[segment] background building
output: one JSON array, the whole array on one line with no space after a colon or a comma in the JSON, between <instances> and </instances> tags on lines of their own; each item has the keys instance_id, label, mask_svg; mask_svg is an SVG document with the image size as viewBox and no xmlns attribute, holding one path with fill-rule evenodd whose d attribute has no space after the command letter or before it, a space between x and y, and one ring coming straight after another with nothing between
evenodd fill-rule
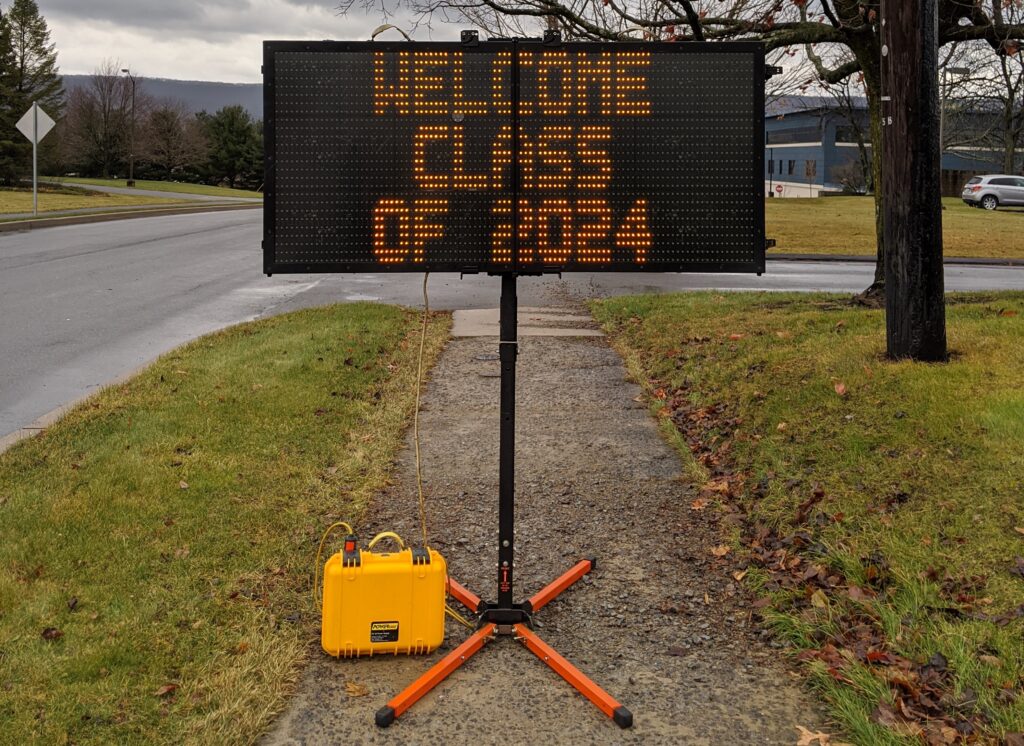
<instances>
[{"instance_id":1,"label":"background building","mask_svg":"<svg viewBox=\"0 0 1024 746\"><path fill-rule=\"evenodd\" d=\"M787 96L774 100L766 108L765 194L776 197L818 197L824 194L865 193L871 188L870 179L871 150L866 99L861 98L841 99L831 97ZM944 195L958 196L964 183L975 174L1001 173L1001 156L984 148L964 145L947 149L942 158ZM981 126L986 118L980 115L949 117L950 126Z\"/></svg>"}]
</instances>

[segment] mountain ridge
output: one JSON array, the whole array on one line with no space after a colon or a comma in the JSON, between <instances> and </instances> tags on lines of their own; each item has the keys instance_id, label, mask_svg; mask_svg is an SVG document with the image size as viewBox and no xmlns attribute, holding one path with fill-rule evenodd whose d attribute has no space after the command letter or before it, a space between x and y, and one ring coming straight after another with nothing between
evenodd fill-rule
<instances>
[{"instance_id":1,"label":"mountain ridge","mask_svg":"<svg viewBox=\"0 0 1024 746\"><path fill-rule=\"evenodd\" d=\"M205 111L212 113L227 105L242 105L255 119L262 119L263 109L263 88L261 83L230 83L211 81L197 81L160 78L137 78L138 88L154 98L178 100L182 102L193 112ZM92 76L79 74L63 74L65 89L69 92L74 89L87 86Z\"/></svg>"}]
</instances>

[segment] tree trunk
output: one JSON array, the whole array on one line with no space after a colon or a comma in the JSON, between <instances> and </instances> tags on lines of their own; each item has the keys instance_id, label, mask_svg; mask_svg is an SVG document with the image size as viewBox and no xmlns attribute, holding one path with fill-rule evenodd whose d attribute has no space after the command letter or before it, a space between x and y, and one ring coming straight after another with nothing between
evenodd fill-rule
<instances>
[{"instance_id":1,"label":"tree trunk","mask_svg":"<svg viewBox=\"0 0 1024 746\"><path fill-rule=\"evenodd\" d=\"M880 300L884 289L885 277L885 243L884 239L882 175L883 154L882 141L883 134L881 108L881 74L878 56L879 48L873 37L860 39L851 39L849 44L861 67L868 106L871 149L871 176L875 213L876 259L874 278L871 286L865 290L861 298L867 301Z\"/></svg>"},{"instance_id":2,"label":"tree trunk","mask_svg":"<svg viewBox=\"0 0 1024 746\"><path fill-rule=\"evenodd\" d=\"M940 362L947 358L945 319L940 176L937 0L882 0L883 37L882 90L890 100L882 101L883 150L886 166L882 181L884 230L887 350L890 358Z\"/></svg>"},{"instance_id":3,"label":"tree trunk","mask_svg":"<svg viewBox=\"0 0 1024 746\"><path fill-rule=\"evenodd\" d=\"M875 210L876 258L873 288L880 291L884 287L885 277L885 240L883 214L882 166L884 153L882 145L883 135L880 89L877 80L873 85L868 83L869 76L865 73L865 86L867 94L872 145L871 160L874 204Z\"/></svg>"}]
</instances>

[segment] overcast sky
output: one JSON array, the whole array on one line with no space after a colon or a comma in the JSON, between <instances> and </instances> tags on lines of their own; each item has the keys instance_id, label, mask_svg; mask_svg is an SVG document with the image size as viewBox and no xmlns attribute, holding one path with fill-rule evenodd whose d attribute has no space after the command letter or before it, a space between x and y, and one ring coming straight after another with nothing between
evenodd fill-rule
<instances>
[{"instance_id":1,"label":"overcast sky","mask_svg":"<svg viewBox=\"0 0 1024 746\"><path fill-rule=\"evenodd\" d=\"M48 23L57 47L60 68L63 73L90 73L106 58L116 59L122 67L129 67L140 76L235 82L260 82L261 42L266 39L365 39L381 21L381 17L354 11L343 17L336 12L337 0L316 0L308 3L297 0L36 0ZM457 38L459 26L435 25L432 38L425 31L416 36L438 40ZM388 31L384 38L399 38L395 31ZM0 6L9 7L9 0L0 0Z\"/></svg>"}]
</instances>

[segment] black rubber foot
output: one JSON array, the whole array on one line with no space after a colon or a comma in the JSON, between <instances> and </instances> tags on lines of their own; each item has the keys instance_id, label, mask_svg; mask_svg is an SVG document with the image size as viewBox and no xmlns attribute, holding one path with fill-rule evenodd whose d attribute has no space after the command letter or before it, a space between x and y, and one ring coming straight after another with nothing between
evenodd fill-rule
<instances>
[{"instance_id":1,"label":"black rubber foot","mask_svg":"<svg viewBox=\"0 0 1024 746\"><path fill-rule=\"evenodd\" d=\"M633 723L633 715L628 709L623 706L619 706L613 713L613 720L621 729L630 728Z\"/></svg>"},{"instance_id":2,"label":"black rubber foot","mask_svg":"<svg viewBox=\"0 0 1024 746\"><path fill-rule=\"evenodd\" d=\"M597 567L597 561L595 557L584 558L589 561L591 566L589 572L593 572Z\"/></svg>"},{"instance_id":3,"label":"black rubber foot","mask_svg":"<svg viewBox=\"0 0 1024 746\"><path fill-rule=\"evenodd\" d=\"M375 721L377 726L383 728L389 727L395 720L395 710L390 706L385 706L376 712Z\"/></svg>"}]
</instances>

